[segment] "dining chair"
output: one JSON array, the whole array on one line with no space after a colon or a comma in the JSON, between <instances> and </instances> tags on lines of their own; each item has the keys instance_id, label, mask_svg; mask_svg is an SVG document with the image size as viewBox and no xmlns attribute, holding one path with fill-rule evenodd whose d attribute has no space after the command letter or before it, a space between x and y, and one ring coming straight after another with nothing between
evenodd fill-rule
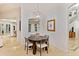
<instances>
[{"instance_id":1,"label":"dining chair","mask_svg":"<svg viewBox=\"0 0 79 59\"><path fill-rule=\"evenodd\" d=\"M45 35L46 39L45 40L41 40L38 44L37 42L37 48L41 49L40 50L40 57L41 55L41 50L45 48L45 49L47 52L48 53L49 41L49 36Z\"/></svg>"},{"instance_id":2,"label":"dining chair","mask_svg":"<svg viewBox=\"0 0 79 59\"><path fill-rule=\"evenodd\" d=\"M25 37L25 49L24 47L25 51L27 46L27 55L28 53L28 49L32 48L33 44L30 42L29 42L28 38Z\"/></svg>"},{"instance_id":3,"label":"dining chair","mask_svg":"<svg viewBox=\"0 0 79 59\"><path fill-rule=\"evenodd\" d=\"M49 48L49 36L47 35L44 36L48 39L47 40L46 45L47 43Z\"/></svg>"}]
</instances>

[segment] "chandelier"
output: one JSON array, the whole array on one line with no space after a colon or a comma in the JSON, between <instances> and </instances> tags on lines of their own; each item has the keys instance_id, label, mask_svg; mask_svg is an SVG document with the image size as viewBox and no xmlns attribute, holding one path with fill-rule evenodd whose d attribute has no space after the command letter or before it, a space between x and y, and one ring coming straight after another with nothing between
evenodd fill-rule
<instances>
[{"instance_id":1,"label":"chandelier","mask_svg":"<svg viewBox=\"0 0 79 59\"><path fill-rule=\"evenodd\" d=\"M32 13L32 17L35 18L40 18L40 13L39 9L39 5L38 3L34 9L33 7Z\"/></svg>"}]
</instances>

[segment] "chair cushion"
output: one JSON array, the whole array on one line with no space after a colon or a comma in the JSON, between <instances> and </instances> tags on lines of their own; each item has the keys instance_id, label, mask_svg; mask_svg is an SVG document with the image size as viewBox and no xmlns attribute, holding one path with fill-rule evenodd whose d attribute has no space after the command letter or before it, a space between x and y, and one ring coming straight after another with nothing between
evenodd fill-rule
<instances>
[{"instance_id":1,"label":"chair cushion","mask_svg":"<svg viewBox=\"0 0 79 59\"><path fill-rule=\"evenodd\" d=\"M37 46L38 48L44 48L48 46L47 44L41 44L41 47L40 46L40 44L37 44Z\"/></svg>"},{"instance_id":2,"label":"chair cushion","mask_svg":"<svg viewBox=\"0 0 79 59\"><path fill-rule=\"evenodd\" d=\"M32 43L28 43L28 46L33 46L33 44ZM27 42L26 45L27 47Z\"/></svg>"}]
</instances>

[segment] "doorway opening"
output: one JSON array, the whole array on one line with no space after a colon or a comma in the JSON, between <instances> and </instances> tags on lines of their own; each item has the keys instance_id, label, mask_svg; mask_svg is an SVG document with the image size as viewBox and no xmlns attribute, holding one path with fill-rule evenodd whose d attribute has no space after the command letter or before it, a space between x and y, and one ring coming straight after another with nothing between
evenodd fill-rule
<instances>
[{"instance_id":1,"label":"doorway opening","mask_svg":"<svg viewBox=\"0 0 79 59\"><path fill-rule=\"evenodd\" d=\"M13 19L0 19L1 21L0 21L0 36L1 36L1 39L0 40L1 40L3 46L10 45L13 41L16 40L17 37L17 23L16 23L16 20ZM2 39L2 40L1 40Z\"/></svg>"},{"instance_id":2,"label":"doorway opening","mask_svg":"<svg viewBox=\"0 0 79 59\"><path fill-rule=\"evenodd\" d=\"M68 38L69 44L68 42L69 51L74 51L79 50L79 4L73 3L73 7L72 5L68 10L68 34L69 34L68 36L69 40ZM76 7L76 5L77 5L77 6Z\"/></svg>"}]
</instances>

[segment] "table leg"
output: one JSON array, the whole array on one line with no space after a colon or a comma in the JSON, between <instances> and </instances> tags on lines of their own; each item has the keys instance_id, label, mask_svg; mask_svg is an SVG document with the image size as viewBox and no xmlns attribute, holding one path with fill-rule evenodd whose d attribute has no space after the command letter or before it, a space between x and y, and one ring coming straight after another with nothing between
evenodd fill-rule
<instances>
[{"instance_id":1,"label":"table leg","mask_svg":"<svg viewBox=\"0 0 79 59\"><path fill-rule=\"evenodd\" d=\"M48 49L46 46L45 48L46 52Z\"/></svg>"},{"instance_id":2,"label":"table leg","mask_svg":"<svg viewBox=\"0 0 79 59\"><path fill-rule=\"evenodd\" d=\"M35 56L36 52L36 48L37 50L36 46L36 42L33 42L33 53Z\"/></svg>"}]
</instances>

